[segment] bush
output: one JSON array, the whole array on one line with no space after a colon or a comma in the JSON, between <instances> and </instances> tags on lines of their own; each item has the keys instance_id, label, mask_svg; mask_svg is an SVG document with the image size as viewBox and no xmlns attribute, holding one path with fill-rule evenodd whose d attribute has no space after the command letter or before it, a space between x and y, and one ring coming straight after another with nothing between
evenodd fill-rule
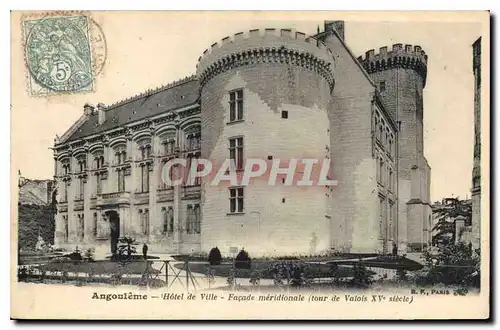
<instances>
[{"instance_id":1,"label":"bush","mask_svg":"<svg viewBox=\"0 0 500 330\"><path fill-rule=\"evenodd\" d=\"M240 269L251 269L251 259L248 254L243 248L238 254L235 259L235 268Z\"/></svg>"},{"instance_id":2,"label":"bush","mask_svg":"<svg viewBox=\"0 0 500 330\"><path fill-rule=\"evenodd\" d=\"M86 250L85 255L85 259L88 261L94 261L95 259L95 250L94 248L90 248Z\"/></svg>"},{"instance_id":3,"label":"bush","mask_svg":"<svg viewBox=\"0 0 500 330\"><path fill-rule=\"evenodd\" d=\"M353 279L351 280L351 284L356 287L367 287L373 283L372 275L371 273L361 261L353 266Z\"/></svg>"},{"instance_id":4,"label":"bush","mask_svg":"<svg viewBox=\"0 0 500 330\"><path fill-rule=\"evenodd\" d=\"M71 260L74 261L82 261L83 259L82 255L77 246L75 249L76 250L71 253L64 256L67 257Z\"/></svg>"},{"instance_id":5,"label":"bush","mask_svg":"<svg viewBox=\"0 0 500 330\"><path fill-rule=\"evenodd\" d=\"M123 237L119 239L118 252L118 256L115 256L115 260L119 261L123 261L132 259L132 255L136 253L137 251L135 245L137 245L138 244L135 239L128 237Z\"/></svg>"},{"instance_id":6,"label":"bush","mask_svg":"<svg viewBox=\"0 0 500 330\"><path fill-rule=\"evenodd\" d=\"M302 287L308 285L310 281L308 277L308 266L306 263L298 261L279 261L272 264L267 272L273 277L275 285L279 286L284 285L284 279L293 287Z\"/></svg>"},{"instance_id":7,"label":"bush","mask_svg":"<svg viewBox=\"0 0 500 330\"><path fill-rule=\"evenodd\" d=\"M413 281L419 285L433 285L437 284L452 285L459 285L467 287L475 287L479 288L480 284L480 251L473 251L472 247L463 243L441 246L436 254L432 254L428 252L424 252L424 268L413 276Z\"/></svg>"},{"instance_id":8,"label":"bush","mask_svg":"<svg viewBox=\"0 0 500 330\"><path fill-rule=\"evenodd\" d=\"M211 266L216 265L220 265L222 260L222 258L220 250L216 247L211 249L208 256L208 260Z\"/></svg>"}]
</instances>

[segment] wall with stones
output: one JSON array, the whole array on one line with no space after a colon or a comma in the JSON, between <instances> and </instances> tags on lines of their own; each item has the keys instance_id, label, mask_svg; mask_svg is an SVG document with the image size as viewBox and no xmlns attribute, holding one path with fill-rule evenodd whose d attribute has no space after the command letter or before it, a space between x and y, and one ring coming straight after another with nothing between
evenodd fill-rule
<instances>
[{"instance_id":1,"label":"wall with stones","mask_svg":"<svg viewBox=\"0 0 500 330\"><path fill-rule=\"evenodd\" d=\"M255 158L266 160L268 167L266 174L245 187L244 214L229 214L229 182L223 182L218 186L211 186L209 177L202 184L203 221L202 226L202 251L208 251L217 245L223 254L228 254L230 247L244 248L252 255L306 254L324 251L329 248L328 188L320 186L302 187L284 185L279 176L275 186L269 186L267 181L272 161L267 158L282 159L281 167L285 167L289 159L315 158L322 160L328 157L329 141L329 129L327 107L330 101L329 85L323 78L308 70L295 66L276 63L264 63L254 66L243 67L220 74L213 78L203 87L201 95L202 111L202 157L212 161L216 169L229 157L229 137L242 136L244 140L244 159ZM244 121L229 124L229 91L242 87L244 91ZM281 111L288 111L288 119L281 118Z\"/></svg>"},{"instance_id":2,"label":"wall with stones","mask_svg":"<svg viewBox=\"0 0 500 330\"><path fill-rule=\"evenodd\" d=\"M381 242L379 238L379 206L376 177L376 161L373 157L372 132L372 102L374 98L375 88L356 61L335 34L331 33L323 39L334 55L336 64L335 79L336 83L332 95L332 101L329 112L330 122L331 154L333 178L338 181L338 185L331 190L332 244L333 249L349 252L376 252L381 250Z\"/></svg>"}]
</instances>

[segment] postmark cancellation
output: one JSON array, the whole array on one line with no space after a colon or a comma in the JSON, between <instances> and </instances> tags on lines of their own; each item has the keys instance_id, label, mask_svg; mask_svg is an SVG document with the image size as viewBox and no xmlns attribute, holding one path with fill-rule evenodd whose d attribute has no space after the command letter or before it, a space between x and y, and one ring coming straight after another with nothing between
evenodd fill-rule
<instances>
[{"instance_id":1,"label":"postmark cancellation","mask_svg":"<svg viewBox=\"0 0 500 330\"><path fill-rule=\"evenodd\" d=\"M96 77L101 71L106 59L106 45L104 36L101 29L88 15L71 13L24 18L22 24L24 33L25 61L28 79L28 86L31 96L43 96L56 94L89 92L94 90Z\"/></svg>"}]
</instances>

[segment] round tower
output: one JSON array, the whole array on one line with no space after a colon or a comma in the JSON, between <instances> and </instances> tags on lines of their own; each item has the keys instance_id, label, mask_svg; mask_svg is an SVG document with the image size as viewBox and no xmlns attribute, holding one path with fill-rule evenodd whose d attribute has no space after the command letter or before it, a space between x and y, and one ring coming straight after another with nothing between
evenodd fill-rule
<instances>
[{"instance_id":1,"label":"round tower","mask_svg":"<svg viewBox=\"0 0 500 330\"><path fill-rule=\"evenodd\" d=\"M430 230L430 169L424 156L423 129L423 90L426 84L427 72L427 56L420 46L394 44L389 52L387 47L381 47L378 54L373 49L366 52L365 57L359 57L358 59L376 85L380 96L389 113L397 123L399 128L397 153L398 159L398 238L405 251L407 246L421 246L426 243L428 234Z\"/></svg>"},{"instance_id":2,"label":"round tower","mask_svg":"<svg viewBox=\"0 0 500 330\"><path fill-rule=\"evenodd\" d=\"M202 146L202 157L211 161L215 172L227 159L235 159L237 168L244 169L250 159L264 160L267 165L265 173L250 181L247 185L241 185L242 171L238 171L238 184L222 181L217 185L212 185L214 176L202 179L202 250L207 251L216 246L226 255L234 248L243 248L253 255L274 255L314 253L329 249L329 220L326 216L328 207L328 188L324 186L298 186L295 181L290 185L279 174L273 185L269 185L272 164L279 160L281 168L288 167L294 158L298 160L295 176L300 172L302 159L313 158L321 161L328 157L330 138L328 114L327 110L334 84L333 68L334 58L325 44L302 33L287 29L265 29L236 34L212 45L199 59L197 70L201 90Z\"/></svg>"}]
</instances>

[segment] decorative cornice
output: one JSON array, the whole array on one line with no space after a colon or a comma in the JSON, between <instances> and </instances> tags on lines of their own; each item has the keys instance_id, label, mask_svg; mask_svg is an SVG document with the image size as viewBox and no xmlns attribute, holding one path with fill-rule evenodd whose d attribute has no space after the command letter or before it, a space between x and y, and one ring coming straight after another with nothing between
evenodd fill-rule
<instances>
[{"instance_id":1,"label":"decorative cornice","mask_svg":"<svg viewBox=\"0 0 500 330\"><path fill-rule=\"evenodd\" d=\"M413 57L406 56L405 54L395 56L380 60L365 60L362 64L366 71L370 74L387 70L398 68L412 69L416 71L425 81L427 73L427 66L424 62L417 58Z\"/></svg>"},{"instance_id":2,"label":"decorative cornice","mask_svg":"<svg viewBox=\"0 0 500 330\"><path fill-rule=\"evenodd\" d=\"M334 77L331 66L331 62L325 61L308 52L293 50L283 46L279 48L273 47L263 47L244 50L222 57L207 67L204 71L199 74L200 87L202 87L211 79L219 74L235 68L251 65L265 63L269 63L293 65L315 72L324 78L330 86L330 89L333 90L334 84Z\"/></svg>"}]
</instances>

